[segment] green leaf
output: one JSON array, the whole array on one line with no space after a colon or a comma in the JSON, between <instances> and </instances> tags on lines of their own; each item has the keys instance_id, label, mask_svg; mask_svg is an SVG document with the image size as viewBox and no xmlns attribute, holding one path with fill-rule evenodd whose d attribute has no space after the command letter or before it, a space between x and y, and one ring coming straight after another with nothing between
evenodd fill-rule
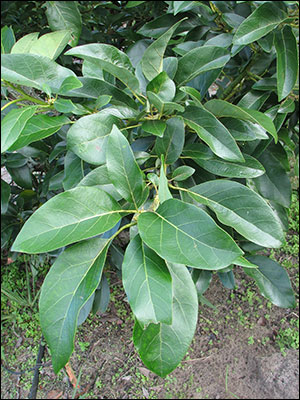
<instances>
[{"instance_id":1,"label":"green leaf","mask_svg":"<svg viewBox=\"0 0 300 400\"><path fill-rule=\"evenodd\" d=\"M100 314L104 313L107 309L110 299L110 294L109 285L106 277L103 273L102 275L101 282L96 290L92 307L92 314L95 315L96 313L100 313Z\"/></svg>"},{"instance_id":2,"label":"green leaf","mask_svg":"<svg viewBox=\"0 0 300 400\"><path fill-rule=\"evenodd\" d=\"M174 102L164 102L159 96L152 92L147 92L147 96L150 103L154 105L161 114L165 113L166 114L174 113L174 111L184 112L184 107L181 105Z\"/></svg>"},{"instance_id":3,"label":"green leaf","mask_svg":"<svg viewBox=\"0 0 300 400\"><path fill-rule=\"evenodd\" d=\"M19 186L26 189L32 189L32 177L31 172L27 164L23 166L18 168L11 168L7 167L7 170L11 176L13 181L14 182Z\"/></svg>"},{"instance_id":4,"label":"green leaf","mask_svg":"<svg viewBox=\"0 0 300 400\"><path fill-rule=\"evenodd\" d=\"M277 81L278 101L280 101L289 95L289 94L293 89L297 81L298 72L299 68L299 58L297 41L295 36L292 30L291 26L285 25L283 29L278 31L275 36L275 45L277 56Z\"/></svg>"},{"instance_id":5,"label":"green leaf","mask_svg":"<svg viewBox=\"0 0 300 400\"><path fill-rule=\"evenodd\" d=\"M117 190L123 197L137 208L144 203L148 196L149 190L145 183L143 174L136 161L131 148L127 140L120 130L114 125L108 139L106 154L107 169L111 181Z\"/></svg>"},{"instance_id":6,"label":"green leaf","mask_svg":"<svg viewBox=\"0 0 300 400\"><path fill-rule=\"evenodd\" d=\"M181 181L185 180L191 176L192 176L195 171L195 169L191 167L187 166L180 166L173 171L172 178L173 179L176 181Z\"/></svg>"},{"instance_id":7,"label":"green leaf","mask_svg":"<svg viewBox=\"0 0 300 400\"><path fill-rule=\"evenodd\" d=\"M34 43L38 40L39 32L34 32L26 35L19 39L13 46L10 53L13 54L22 54L29 53L31 48Z\"/></svg>"},{"instance_id":8,"label":"green leaf","mask_svg":"<svg viewBox=\"0 0 300 400\"><path fill-rule=\"evenodd\" d=\"M161 120L147 120L142 123L142 126L141 126L144 131L152 134L156 136L163 137L164 133L165 130L167 126L165 121Z\"/></svg>"},{"instance_id":9,"label":"green leaf","mask_svg":"<svg viewBox=\"0 0 300 400\"><path fill-rule=\"evenodd\" d=\"M105 112L101 111L100 112L82 117L73 124L69 130L67 136L67 143L68 149L75 153L79 157L85 161L95 165L100 165L106 163L106 153L108 137L114 124L120 125L119 119Z\"/></svg>"},{"instance_id":10,"label":"green leaf","mask_svg":"<svg viewBox=\"0 0 300 400\"><path fill-rule=\"evenodd\" d=\"M224 272L225 273L221 272L218 271L217 273L219 277L219 278L224 286L225 288L233 290L235 287L235 282L234 275L232 271Z\"/></svg>"},{"instance_id":11,"label":"green leaf","mask_svg":"<svg viewBox=\"0 0 300 400\"><path fill-rule=\"evenodd\" d=\"M102 44L97 43L95 44L89 44L76 47L66 52L65 55L72 55L93 62L99 68L109 72L111 74L117 78L122 82L133 92L139 92L139 82L134 73L133 67L127 55L112 45Z\"/></svg>"},{"instance_id":12,"label":"green leaf","mask_svg":"<svg viewBox=\"0 0 300 400\"><path fill-rule=\"evenodd\" d=\"M175 57L167 57L163 59L163 69L168 75L170 79L173 79L176 73L178 65L178 59Z\"/></svg>"},{"instance_id":13,"label":"green leaf","mask_svg":"<svg viewBox=\"0 0 300 400\"><path fill-rule=\"evenodd\" d=\"M187 86L182 86L184 87L179 88L179 90L187 94L193 99L197 106L203 107L201 103L202 97L200 93L195 88Z\"/></svg>"},{"instance_id":14,"label":"green leaf","mask_svg":"<svg viewBox=\"0 0 300 400\"><path fill-rule=\"evenodd\" d=\"M10 186L8 183L1 179L1 214L5 214L8 208L8 204L11 192Z\"/></svg>"},{"instance_id":15,"label":"green leaf","mask_svg":"<svg viewBox=\"0 0 300 400\"><path fill-rule=\"evenodd\" d=\"M276 143L278 139L276 129L271 119L266 115L256 110L248 109L234 105L226 101L215 99L209 101L205 104L205 108L211 112L216 116L220 118L225 117L230 117L240 119L245 121L249 121L255 124L258 124L267 131L273 136Z\"/></svg>"},{"instance_id":16,"label":"green leaf","mask_svg":"<svg viewBox=\"0 0 300 400\"><path fill-rule=\"evenodd\" d=\"M35 54L47 57L54 60L60 55L68 43L71 38L71 33L67 30L58 31L49 33L43 35L38 39L31 41L29 50L27 47L27 53ZM14 53L19 53L16 50L16 46L14 46ZM18 46L21 50L22 50L22 46ZM19 51L19 52L24 53L24 51Z\"/></svg>"},{"instance_id":17,"label":"green leaf","mask_svg":"<svg viewBox=\"0 0 300 400\"><path fill-rule=\"evenodd\" d=\"M47 57L33 54L6 54L1 56L1 69L2 79L6 80L12 83L32 87L44 91L43 85L48 85L51 89L53 93L57 93L64 79L70 76L75 76L74 72L66 68L61 66Z\"/></svg>"},{"instance_id":18,"label":"green leaf","mask_svg":"<svg viewBox=\"0 0 300 400\"><path fill-rule=\"evenodd\" d=\"M79 79L77 77L73 76L68 76L70 77L65 78L62 83L58 91L58 94L61 95L68 95L67 93L71 90L73 90L82 87L83 85Z\"/></svg>"},{"instance_id":19,"label":"green leaf","mask_svg":"<svg viewBox=\"0 0 300 400\"><path fill-rule=\"evenodd\" d=\"M248 260L243 257L238 257L234 262L234 264L240 266L250 268L258 268L258 266L252 263ZM249 243L248 241L247 243L251 245L250 241Z\"/></svg>"},{"instance_id":20,"label":"green leaf","mask_svg":"<svg viewBox=\"0 0 300 400\"><path fill-rule=\"evenodd\" d=\"M177 72L174 79L178 86L181 86L192 80L194 78L201 73L215 69L218 69L224 66L230 59L230 55L226 49L220 47L212 46L201 46L203 47L196 48L190 51L179 59Z\"/></svg>"},{"instance_id":21,"label":"green leaf","mask_svg":"<svg viewBox=\"0 0 300 400\"><path fill-rule=\"evenodd\" d=\"M34 214L28 219L18 235L12 247L13 251L29 253L33 254L51 251L75 242L86 239L104 232L110 229L119 221L120 217L119 211L120 207L116 201L104 191L95 187L77 187L68 191L59 194L53 197L34 212Z\"/></svg>"},{"instance_id":22,"label":"green leaf","mask_svg":"<svg viewBox=\"0 0 300 400\"><path fill-rule=\"evenodd\" d=\"M253 278L260 290L262 295L268 299L274 304L280 307L286 308L295 307L296 304L294 295L287 272L276 262L266 257L257 255L257 256L246 257L253 263L258 265L258 269L250 269L243 267L246 274Z\"/></svg>"},{"instance_id":23,"label":"green leaf","mask_svg":"<svg viewBox=\"0 0 300 400\"><path fill-rule=\"evenodd\" d=\"M5 27L1 28L1 54L10 53L13 46L15 42L15 38L14 33L12 28L7 26L3 26Z\"/></svg>"},{"instance_id":24,"label":"green leaf","mask_svg":"<svg viewBox=\"0 0 300 400\"><path fill-rule=\"evenodd\" d=\"M7 151L18 139L28 120L32 117L36 110L37 110L38 106L26 106L28 107L13 109L5 116L1 122L1 153Z\"/></svg>"},{"instance_id":25,"label":"green leaf","mask_svg":"<svg viewBox=\"0 0 300 400\"><path fill-rule=\"evenodd\" d=\"M259 110L270 96L270 93L262 93L261 91L257 90L250 90L250 91L246 93L238 103L237 105L244 108L249 109Z\"/></svg>"},{"instance_id":26,"label":"green leaf","mask_svg":"<svg viewBox=\"0 0 300 400\"><path fill-rule=\"evenodd\" d=\"M236 141L252 141L258 139L267 139L269 138L264 129L260 125L250 122L228 117L229 118L222 118L220 122L227 128Z\"/></svg>"},{"instance_id":27,"label":"green leaf","mask_svg":"<svg viewBox=\"0 0 300 400\"><path fill-rule=\"evenodd\" d=\"M198 296L202 295L208 288L212 279L213 273L210 271L198 269L193 269L191 273L192 278L195 284Z\"/></svg>"},{"instance_id":28,"label":"green leaf","mask_svg":"<svg viewBox=\"0 0 300 400\"><path fill-rule=\"evenodd\" d=\"M165 51L170 40L176 29L186 17L179 21L164 33L146 49L141 60L141 65L144 76L150 81L151 81L159 74L163 71L163 59Z\"/></svg>"},{"instance_id":29,"label":"green leaf","mask_svg":"<svg viewBox=\"0 0 300 400\"><path fill-rule=\"evenodd\" d=\"M229 132L221 122L211 113L202 108L194 106L188 106L182 116L186 124L195 131L202 140L208 144L208 145L215 154L224 159L230 161L236 161L243 162L244 160L243 156L235 141Z\"/></svg>"},{"instance_id":30,"label":"green leaf","mask_svg":"<svg viewBox=\"0 0 300 400\"><path fill-rule=\"evenodd\" d=\"M9 148L9 151L14 151L26 146L31 143L35 142L50 136L56 132L64 125L69 123L71 121L65 116L55 116L51 117L47 115L34 115L27 121L18 138Z\"/></svg>"},{"instance_id":31,"label":"green leaf","mask_svg":"<svg viewBox=\"0 0 300 400\"><path fill-rule=\"evenodd\" d=\"M244 185L237 182L224 180L217 180L203 183L193 187L188 190L189 195L198 202L207 206L213 210L221 223L232 227L239 233L249 240L265 247L280 247L284 239L283 232L276 216L268 204L255 192Z\"/></svg>"},{"instance_id":32,"label":"green leaf","mask_svg":"<svg viewBox=\"0 0 300 400\"><path fill-rule=\"evenodd\" d=\"M251 14L244 20L238 28L234 36L233 41L233 45L245 45L253 42L259 39L267 34L277 27L281 23L287 18L287 14L271 2L267 1L262 4Z\"/></svg>"},{"instance_id":33,"label":"green leaf","mask_svg":"<svg viewBox=\"0 0 300 400\"><path fill-rule=\"evenodd\" d=\"M71 31L72 39L70 43L72 47L77 45L81 33L82 25L81 16L79 11L78 6L76 1L47 1L46 4L47 9L45 13L51 30L54 31L67 30Z\"/></svg>"},{"instance_id":34,"label":"green leaf","mask_svg":"<svg viewBox=\"0 0 300 400\"><path fill-rule=\"evenodd\" d=\"M184 125L183 120L177 117L173 117L168 119L166 123L167 125L166 129L162 138L157 137L155 144L154 151L160 158L163 153L165 159L165 164L173 164L179 157L182 151L184 143Z\"/></svg>"},{"instance_id":35,"label":"green leaf","mask_svg":"<svg viewBox=\"0 0 300 400\"><path fill-rule=\"evenodd\" d=\"M161 155L161 166L160 170L159 183L158 194L159 202L162 203L166 200L167 200L173 197L172 196L168 187L168 181L165 172L165 170L164 155Z\"/></svg>"},{"instance_id":36,"label":"green leaf","mask_svg":"<svg viewBox=\"0 0 300 400\"><path fill-rule=\"evenodd\" d=\"M145 1L128 1L126 5L125 4L125 8L130 8L135 7L143 3L145 3Z\"/></svg>"},{"instance_id":37,"label":"green leaf","mask_svg":"<svg viewBox=\"0 0 300 400\"><path fill-rule=\"evenodd\" d=\"M242 252L232 239L226 232L219 228L212 218L203 210L191 204L188 204L176 199L168 199L154 212L144 212L138 218L138 227L142 240L151 248L168 261L184 264L201 269L215 270L223 268L233 262Z\"/></svg>"},{"instance_id":38,"label":"green leaf","mask_svg":"<svg viewBox=\"0 0 300 400\"><path fill-rule=\"evenodd\" d=\"M94 292L100 281L107 253L109 239L94 238L87 241L81 242L67 249L60 255L52 266L45 279L42 288L39 303L39 313L42 332L51 351L52 362L54 371L57 374L65 365L68 361L74 349L74 339L77 325L77 321L80 310Z\"/></svg>"},{"instance_id":39,"label":"green leaf","mask_svg":"<svg viewBox=\"0 0 300 400\"><path fill-rule=\"evenodd\" d=\"M192 9L192 8L197 6L197 2L196 4L195 1L173 1L173 14L176 15L181 12L186 11Z\"/></svg>"},{"instance_id":40,"label":"green leaf","mask_svg":"<svg viewBox=\"0 0 300 400\"><path fill-rule=\"evenodd\" d=\"M82 160L78 157L72 152L71 151L67 151L64 161L64 172L63 187L65 191L71 189L76 186L81 181L83 177L82 166Z\"/></svg>"},{"instance_id":41,"label":"green leaf","mask_svg":"<svg viewBox=\"0 0 300 400\"><path fill-rule=\"evenodd\" d=\"M190 274L184 265L173 264L169 263L168 266L172 277L173 299L173 317L171 325L161 323L157 324L150 324L144 331L137 320L134 325L133 338L134 344L137 349L144 364L149 369L159 376L164 377L175 369L186 353L192 340L196 328L198 311L198 303L196 290Z\"/></svg>"},{"instance_id":42,"label":"green leaf","mask_svg":"<svg viewBox=\"0 0 300 400\"><path fill-rule=\"evenodd\" d=\"M171 325L172 321L172 279L170 273L164 260L160 258L157 254L143 243L139 235L136 235L130 242L126 249L122 266L122 279L124 288L131 308L140 325L146 326L150 323L156 324L160 322Z\"/></svg>"},{"instance_id":43,"label":"green leaf","mask_svg":"<svg viewBox=\"0 0 300 400\"><path fill-rule=\"evenodd\" d=\"M169 77L165 71L164 71L159 74L150 82L149 83L146 88L147 92L152 92L159 96L162 101L165 102L171 102L173 99L175 95L176 89L176 87L174 83Z\"/></svg>"}]
</instances>

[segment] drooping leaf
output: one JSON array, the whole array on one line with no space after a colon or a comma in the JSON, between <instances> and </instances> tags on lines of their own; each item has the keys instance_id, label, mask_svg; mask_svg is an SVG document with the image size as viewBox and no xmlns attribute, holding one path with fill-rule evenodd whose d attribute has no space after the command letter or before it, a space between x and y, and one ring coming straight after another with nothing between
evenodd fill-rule
<instances>
[{"instance_id":1,"label":"drooping leaf","mask_svg":"<svg viewBox=\"0 0 300 400\"><path fill-rule=\"evenodd\" d=\"M297 41L293 32L291 26L286 25L283 29L276 32L275 39L275 45L277 56L277 81L278 101L280 101L286 97L293 89L296 83L298 74L299 66L299 58Z\"/></svg>"},{"instance_id":2,"label":"drooping leaf","mask_svg":"<svg viewBox=\"0 0 300 400\"><path fill-rule=\"evenodd\" d=\"M212 279L213 274L211 271L198 269L193 269L191 273L191 276L193 280L194 281L198 296L203 295L203 294L208 288Z\"/></svg>"},{"instance_id":3,"label":"drooping leaf","mask_svg":"<svg viewBox=\"0 0 300 400\"><path fill-rule=\"evenodd\" d=\"M235 141L229 132L221 122L210 112L205 110L205 109L194 106L188 106L182 116L186 124L195 131L202 140L208 144L208 145L214 153L225 160L243 162L244 160L243 156Z\"/></svg>"},{"instance_id":4,"label":"drooping leaf","mask_svg":"<svg viewBox=\"0 0 300 400\"><path fill-rule=\"evenodd\" d=\"M93 300L92 310L92 314L100 313L104 313L106 311L109 304L110 297L110 293L109 286L106 276L103 274L99 285L95 292L94 301Z\"/></svg>"},{"instance_id":5,"label":"drooping leaf","mask_svg":"<svg viewBox=\"0 0 300 400\"><path fill-rule=\"evenodd\" d=\"M5 214L7 210L8 206L8 203L10 196L11 191L10 186L8 183L1 179L1 214Z\"/></svg>"},{"instance_id":6,"label":"drooping leaf","mask_svg":"<svg viewBox=\"0 0 300 400\"><path fill-rule=\"evenodd\" d=\"M190 81L198 75L204 72L209 71L216 69L222 68L230 59L230 55L227 50L221 47L211 46L203 46L194 49L189 52L179 59L177 72L174 79L178 86L182 86L183 85Z\"/></svg>"},{"instance_id":7,"label":"drooping leaf","mask_svg":"<svg viewBox=\"0 0 300 400\"><path fill-rule=\"evenodd\" d=\"M71 151L67 151L64 161L64 172L63 187L65 191L74 188L81 181L83 177L82 164L82 160L78 157Z\"/></svg>"},{"instance_id":8,"label":"drooping leaf","mask_svg":"<svg viewBox=\"0 0 300 400\"><path fill-rule=\"evenodd\" d=\"M295 307L295 298L287 272L276 262L264 256L257 255L255 256L246 257L253 263L258 265L258 269L249 269L245 267L243 268L247 275L248 275L254 279L260 290L262 295L279 307L287 308L291 307Z\"/></svg>"},{"instance_id":9,"label":"drooping leaf","mask_svg":"<svg viewBox=\"0 0 300 400\"><path fill-rule=\"evenodd\" d=\"M181 23L184 20L180 20L164 33L146 49L141 60L141 65L144 76L150 81L151 81L159 74L163 71L163 58L167 45L170 40L176 29Z\"/></svg>"},{"instance_id":10,"label":"drooping leaf","mask_svg":"<svg viewBox=\"0 0 300 400\"><path fill-rule=\"evenodd\" d=\"M122 266L122 278L123 284L129 303L134 314L140 324L144 326L150 323L156 324L160 322L168 324L172 324L172 279L166 263L152 250L143 243L139 235L136 235L130 242L126 249Z\"/></svg>"},{"instance_id":11,"label":"drooping leaf","mask_svg":"<svg viewBox=\"0 0 300 400\"><path fill-rule=\"evenodd\" d=\"M211 208L216 214L220 222L233 228L242 235L249 240L265 247L281 247L283 240L283 231L274 213L268 204L255 192L244 185L237 182L224 180L217 180L203 183L189 189L189 195L198 202Z\"/></svg>"},{"instance_id":12,"label":"drooping leaf","mask_svg":"<svg viewBox=\"0 0 300 400\"><path fill-rule=\"evenodd\" d=\"M166 164L172 164L177 160L181 153L183 148L184 142L184 125L183 120L177 117L173 117L168 119L166 123L166 129L162 138L157 137L154 150L158 156L164 155L164 159Z\"/></svg>"},{"instance_id":13,"label":"drooping leaf","mask_svg":"<svg viewBox=\"0 0 300 400\"><path fill-rule=\"evenodd\" d=\"M226 289L231 289L231 290L235 288L235 282L234 275L232 271L224 272L222 272L218 271L217 273L224 287L228 288Z\"/></svg>"},{"instance_id":14,"label":"drooping leaf","mask_svg":"<svg viewBox=\"0 0 300 400\"><path fill-rule=\"evenodd\" d=\"M52 266L44 281L41 292L39 303L39 312L42 331L46 341L51 351L52 361L54 372L58 373L61 368L67 363L73 351L74 345L74 338L77 325L77 320L80 310L94 292L100 281L107 253L109 239L94 238L87 241L81 242L67 249L60 255Z\"/></svg>"},{"instance_id":15,"label":"drooping leaf","mask_svg":"<svg viewBox=\"0 0 300 400\"><path fill-rule=\"evenodd\" d=\"M143 174L136 161L131 148L127 140L120 130L114 125L112 130L108 138L106 153L107 168L111 181L117 190L123 197L137 208L144 203L148 196L149 190L144 180Z\"/></svg>"},{"instance_id":16,"label":"drooping leaf","mask_svg":"<svg viewBox=\"0 0 300 400\"><path fill-rule=\"evenodd\" d=\"M168 261L180 263L202 269L215 270L223 268L228 265L238 257L242 252L229 235L215 224L212 218L203 210L193 205L185 203L176 199L168 199L154 212L144 212L138 218L138 227L142 240L151 248Z\"/></svg>"},{"instance_id":17,"label":"drooping leaf","mask_svg":"<svg viewBox=\"0 0 300 400\"><path fill-rule=\"evenodd\" d=\"M251 14L244 20L238 28L234 36L233 41L233 45L245 45L253 42L259 39L269 33L287 18L287 14L279 8L272 2L267 1L262 4Z\"/></svg>"},{"instance_id":18,"label":"drooping leaf","mask_svg":"<svg viewBox=\"0 0 300 400\"><path fill-rule=\"evenodd\" d=\"M68 149L75 153L79 157L85 161L95 165L100 165L106 163L106 154L108 137L114 124L120 125L118 118L105 112L101 111L100 112L82 117L73 124L69 130L67 136L67 143Z\"/></svg>"},{"instance_id":19,"label":"drooping leaf","mask_svg":"<svg viewBox=\"0 0 300 400\"><path fill-rule=\"evenodd\" d=\"M78 6L76 1L47 1L46 4L47 9L45 13L51 30L54 31L67 30L71 31L72 39L70 44L72 47L77 45L81 33L82 25L81 16L79 11Z\"/></svg>"},{"instance_id":20,"label":"drooping leaf","mask_svg":"<svg viewBox=\"0 0 300 400\"><path fill-rule=\"evenodd\" d=\"M74 72L66 68L61 66L47 57L34 54L6 54L1 56L1 74L3 79L16 84L32 87L44 91L45 84L49 87L53 93L57 93L57 92L65 78L71 76L75 76Z\"/></svg>"},{"instance_id":21,"label":"drooping leaf","mask_svg":"<svg viewBox=\"0 0 300 400\"><path fill-rule=\"evenodd\" d=\"M198 303L196 290L190 274L184 265L167 263L172 277L173 297L173 317L171 325L161 323L157 324L150 324L144 331L137 320L134 325L133 338L134 344L138 351L142 360L146 366L148 368L159 376L164 377L175 369L186 353L193 338L197 322L198 308Z\"/></svg>"},{"instance_id":22,"label":"drooping leaf","mask_svg":"<svg viewBox=\"0 0 300 400\"><path fill-rule=\"evenodd\" d=\"M86 239L104 232L113 227L120 220L120 215L118 211L120 207L116 201L104 191L96 187L78 187L61 193L53 197L39 208L25 223L17 237L12 247L13 251L29 253L33 254L51 251L75 242Z\"/></svg>"},{"instance_id":23,"label":"drooping leaf","mask_svg":"<svg viewBox=\"0 0 300 400\"><path fill-rule=\"evenodd\" d=\"M7 151L18 139L27 122L33 115L37 109L37 106L26 106L28 107L13 109L5 116L1 122L1 153Z\"/></svg>"}]
</instances>

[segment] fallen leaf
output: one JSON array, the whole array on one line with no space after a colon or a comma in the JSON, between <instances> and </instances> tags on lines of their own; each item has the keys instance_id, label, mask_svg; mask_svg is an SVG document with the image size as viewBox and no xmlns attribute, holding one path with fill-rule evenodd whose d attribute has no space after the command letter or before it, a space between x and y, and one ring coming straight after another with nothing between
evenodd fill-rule
<instances>
[{"instance_id":1,"label":"fallen leaf","mask_svg":"<svg viewBox=\"0 0 300 400\"><path fill-rule=\"evenodd\" d=\"M54 390L50 390L52 391L48 392L47 397L47 399L58 399L63 395L63 391L59 391L61 392Z\"/></svg>"},{"instance_id":2,"label":"fallen leaf","mask_svg":"<svg viewBox=\"0 0 300 400\"><path fill-rule=\"evenodd\" d=\"M70 381L73 386L76 387L77 385L77 380L71 367L69 363L69 362L65 365L65 369L68 375ZM79 389L80 389L79 385L78 388Z\"/></svg>"},{"instance_id":3,"label":"fallen leaf","mask_svg":"<svg viewBox=\"0 0 300 400\"><path fill-rule=\"evenodd\" d=\"M8 265L14 262L12 258L8 257L7 260L6 264Z\"/></svg>"}]
</instances>

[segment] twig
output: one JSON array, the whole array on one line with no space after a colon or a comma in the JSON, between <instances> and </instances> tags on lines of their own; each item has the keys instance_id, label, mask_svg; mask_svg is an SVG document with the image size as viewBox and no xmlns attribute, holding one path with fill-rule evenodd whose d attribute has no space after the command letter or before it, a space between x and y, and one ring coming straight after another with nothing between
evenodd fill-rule
<instances>
[{"instance_id":1,"label":"twig","mask_svg":"<svg viewBox=\"0 0 300 400\"><path fill-rule=\"evenodd\" d=\"M29 394L28 399L36 399L37 389L38 389L39 375L39 368L41 367L37 366L41 363L41 361L44 355L45 348L45 344L43 343L44 337L42 336L40 343L37 359L36 364L36 368L34 374L33 380L32 382L32 386Z\"/></svg>"}]
</instances>

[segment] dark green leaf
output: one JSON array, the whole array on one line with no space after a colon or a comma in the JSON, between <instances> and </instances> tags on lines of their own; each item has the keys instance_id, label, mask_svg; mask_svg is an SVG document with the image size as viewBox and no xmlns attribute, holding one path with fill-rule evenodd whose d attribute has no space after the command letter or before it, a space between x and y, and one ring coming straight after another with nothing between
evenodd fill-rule
<instances>
[{"instance_id":1,"label":"dark green leaf","mask_svg":"<svg viewBox=\"0 0 300 400\"><path fill-rule=\"evenodd\" d=\"M81 181L83 177L82 164L82 160L78 157L72 152L71 151L67 151L64 161L64 172L63 187L65 191L71 189L76 186Z\"/></svg>"},{"instance_id":2,"label":"dark green leaf","mask_svg":"<svg viewBox=\"0 0 300 400\"><path fill-rule=\"evenodd\" d=\"M167 120L167 125L166 129L162 138L157 138L156 141L154 151L159 157L163 154L165 158L165 164L173 164L179 157L182 151L184 143L184 125L183 120L177 117L174 117Z\"/></svg>"},{"instance_id":3,"label":"dark green leaf","mask_svg":"<svg viewBox=\"0 0 300 400\"><path fill-rule=\"evenodd\" d=\"M236 141L252 141L258 139L267 139L269 138L264 129L260 125L250 122L228 117L229 118L222 118L221 121L223 125L227 128Z\"/></svg>"},{"instance_id":4,"label":"dark green leaf","mask_svg":"<svg viewBox=\"0 0 300 400\"><path fill-rule=\"evenodd\" d=\"M1 214L5 214L8 208L8 203L10 196L11 191L10 186L8 183L1 179Z\"/></svg>"},{"instance_id":5,"label":"dark green leaf","mask_svg":"<svg viewBox=\"0 0 300 400\"><path fill-rule=\"evenodd\" d=\"M212 279L213 275L211 271L198 269L193 269L191 273L192 278L195 284L198 296L203 294L208 288Z\"/></svg>"},{"instance_id":6,"label":"dark green leaf","mask_svg":"<svg viewBox=\"0 0 300 400\"><path fill-rule=\"evenodd\" d=\"M104 313L107 309L110 299L110 294L109 285L106 277L103 273L102 275L101 282L96 290L92 307L92 314L100 313L100 314Z\"/></svg>"},{"instance_id":7,"label":"dark green leaf","mask_svg":"<svg viewBox=\"0 0 300 400\"><path fill-rule=\"evenodd\" d=\"M218 271L217 273L222 283L226 288L230 289L234 289L235 287L235 282L234 275L232 271L224 272L220 272Z\"/></svg>"},{"instance_id":8,"label":"dark green leaf","mask_svg":"<svg viewBox=\"0 0 300 400\"><path fill-rule=\"evenodd\" d=\"M257 90L250 90L250 91L246 93L238 103L237 105L240 107L245 107L243 108L250 109L259 110L263 105L270 95L270 93L263 93Z\"/></svg>"},{"instance_id":9,"label":"dark green leaf","mask_svg":"<svg viewBox=\"0 0 300 400\"><path fill-rule=\"evenodd\" d=\"M163 137L164 133L165 130L167 126L165 121L161 120L147 120L142 123L142 129L146 132L150 133L156 136Z\"/></svg>"},{"instance_id":10,"label":"dark green leaf","mask_svg":"<svg viewBox=\"0 0 300 400\"><path fill-rule=\"evenodd\" d=\"M27 164L23 166L18 168L8 168L7 166L7 170L11 176L13 181L19 186L26 189L31 189L32 187L32 176L29 168Z\"/></svg>"},{"instance_id":11,"label":"dark green leaf","mask_svg":"<svg viewBox=\"0 0 300 400\"><path fill-rule=\"evenodd\" d=\"M79 313L77 321L77 326L79 326L83 323L84 323L90 313L92 309L93 304L95 295L95 292L94 292L80 310Z\"/></svg>"},{"instance_id":12,"label":"dark green leaf","mask_svg":"<svg viewBox=\"0 0 300 400\"><path fill-rule=\"evenodd\" d=\"M181 181L185 180L191 176L192 176L195 171L195 169L191 167L187 166L181 166L177 168L173 171L172 178L173 179L176 181Z\"/></svg>"},{"instance_id":13,"label":"dark green leaf","mask_svg":"<svg viewBox=\"0 0 300 400\"><path fill-rule=\"evenodd\" d=\"M1 54L10 53L13 46L15 42L15 38L14 33L12 28L7 26L3 26L5 27L1 28Z\"/></svg>"}]
</instances>

